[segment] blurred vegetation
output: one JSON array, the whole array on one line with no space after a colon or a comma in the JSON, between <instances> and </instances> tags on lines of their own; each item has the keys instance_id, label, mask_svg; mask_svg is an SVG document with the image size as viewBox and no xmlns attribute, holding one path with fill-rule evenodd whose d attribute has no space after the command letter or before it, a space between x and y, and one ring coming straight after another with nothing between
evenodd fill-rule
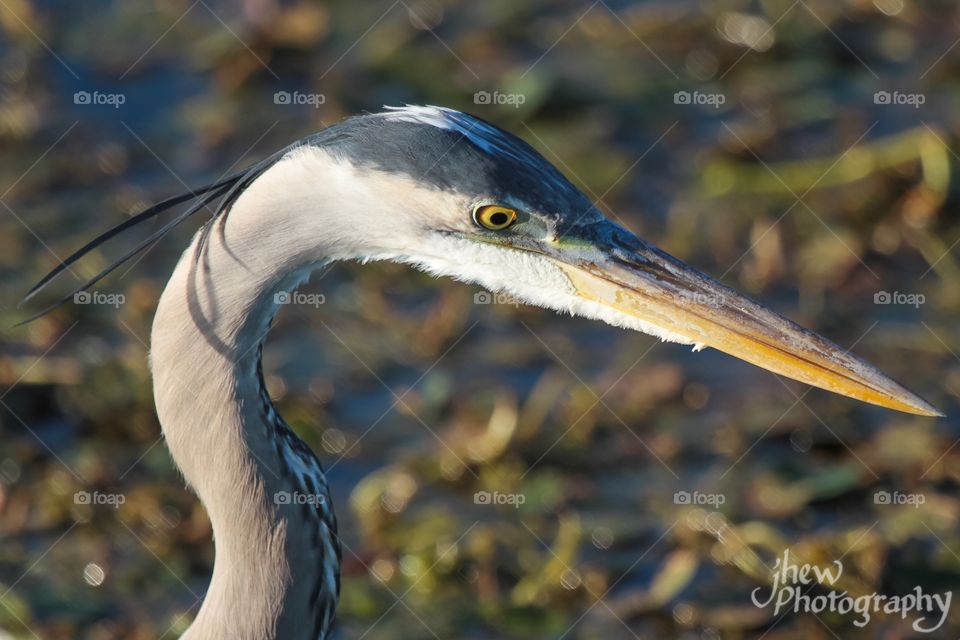
<instances>
[{"instance_id":1,"label":"blurred vegetation","mask_svg":"<svg viewBox=\"0 0 960 640\"><path fill-rule=\"evenodd\" d=\"M943 591L960 585L960 370L957 155L960 127L958 7L946 1L860 0L673 2L315 2L281 0L63 3L5 0L0 6L0 345L0 638L174 638L194 614L214 561L209 522L169 461L154 413L146 360L151 315L160 290L191 230L179 230L98 289L126 296L120 307L69 305L23 328L17 302L33 282L92 235L166 195L217 177L343 117L386 104L433 103L469 110L525 137L616 218L668 250L863 355L952 416L936 421L889 412L797 385L710 351L697 354L638 335L525 307L473 304L475 290L389 265L339 265L312 280L326 305L285 310L264 354L269 387L284 416L327 462L343 528L344 581L338 634L345 638L914 638L909 619L880 615L862 630L839 614L775 616L750 602L753 589L769 590L771 565L785 551L822 567L841 557L850 594ZM118 507L76 504L75 492L100 490L125 496ZM477 490L524 494L518 507L474 504ZM677 490L725 496L718 508L674 504ZM920 507L875 504L877 490L923 495ZM77 279L96 273L128 240L75 268ZM123 104L77 104L76 92L123 95ZM322 104L276 104L276 92L322 95ZM522 104L476 104L478 92L523 95ZM922 304L874 304L881 291L924 297ZM676 104L675 93L722 96L722 104ZM936 637L958 637L960 607L955 607ZM923 96L922 104L888 104L875 93Z\"/></svg>"}]
</instances>

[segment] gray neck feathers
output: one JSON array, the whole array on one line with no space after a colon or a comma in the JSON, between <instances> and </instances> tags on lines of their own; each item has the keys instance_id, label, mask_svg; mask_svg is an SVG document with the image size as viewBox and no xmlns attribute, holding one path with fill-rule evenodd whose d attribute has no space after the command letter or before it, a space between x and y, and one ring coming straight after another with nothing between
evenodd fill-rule
<instances>
[{"instance_id":1,"label":"gray neck feathers","mask_svg":"<svg viewBox=\"0 0 960 640\"><path fill-rule=\"evenodd\" d=\"M236 202L229 214L216 220L200 251L200 233L182 257L161 298L152 330L151 361L157 412L172 456L210 515L216 547L216 560L209 590L195 622L185 637L245 640L323 638L331 625L339 584L339 540L325 480L317 458L283 423L263 389L260 371L260 348L276 308L274 294L291 287L324 259L302 244L290 241L294 207L269 210L264 199L271 191L269 172Z\"/></svg>"}]
</instances>

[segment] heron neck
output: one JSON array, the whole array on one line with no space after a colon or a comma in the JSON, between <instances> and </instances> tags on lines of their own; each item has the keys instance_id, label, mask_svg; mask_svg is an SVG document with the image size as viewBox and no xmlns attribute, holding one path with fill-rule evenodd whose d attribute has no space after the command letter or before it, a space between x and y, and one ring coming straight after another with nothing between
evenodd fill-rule
<instances>
[{"instance_id":1,"label":"heron neck","mask_svg":"<svg viewBox=\"0 0 960 640\"><path fill-rule=\"evenodd\" d=\"M268 210L256 192L239 198L230 213L214 222L201 251L200 233L180 260L160 300L152 331L151 361L156 406L168 448L181 471L208 511L216 544L216 561L207 597L188 635L192 638L258 639L324 637L331 621L339 584L339 543L324 476L315 456L280 420L263 388L259 371L260 347L276 309L275 293L292 287L325 259L314 248L297 242L289 227L294 216L295 202Z\"/></svg>"}]
</instances>

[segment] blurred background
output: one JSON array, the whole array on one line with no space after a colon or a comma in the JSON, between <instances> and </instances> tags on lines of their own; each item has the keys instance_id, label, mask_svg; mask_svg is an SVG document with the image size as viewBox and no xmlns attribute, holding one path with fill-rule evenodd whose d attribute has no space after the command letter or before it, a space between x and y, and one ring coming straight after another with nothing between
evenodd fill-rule
<instances>
[{"instance_id":1,"label":"blurred background","mask_svg":"<svg viewBox=\"0 0 960 640\"><path fill-rule=\"evenodd\" d=\"M287 420L327 464L342 528L344 562L338 638L399 638L906 638L917 615L877 614L861 629L850 614L780 612L751 602L771 593L771 569L787 548L797 564L844 565L837 589L855 595L945 592L960 585L960 391L958 157L960 126L960 13L952 1L790 0L533 2L197 0L69 2L1 0L0 16L0 638L176 638L195 614L213 565L211 532L204 510L184 487L160 439L146 362L152 313L166 278L197 224L193 220L96 288L97 298L68 305L26 326L13 326L41 304L16 307L29 287L84 241L160 199L213 180L344 117L388 105L433 103L469 111L525 138L615 218L675 255L867 358L952 416L937 421L887 411L793 383L710 350L699 354L640 335L542 311L393 265L335 265L303 288L315 305L292 305L281 314L263 356L270 392ZM91 256L46 296L64 295L135 243L130 236ZM960 605L955 606L931 638L960 636ZM487 504L476 492L498 492L500 504Z\"/></svg>"}]
</instances>

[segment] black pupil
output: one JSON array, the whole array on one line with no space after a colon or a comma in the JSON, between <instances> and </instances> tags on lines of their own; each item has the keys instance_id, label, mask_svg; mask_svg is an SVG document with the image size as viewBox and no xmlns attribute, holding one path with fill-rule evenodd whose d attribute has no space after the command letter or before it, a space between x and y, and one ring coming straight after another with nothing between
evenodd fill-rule
<instances>
[{"instance_id":1,"label":"black pupil","mask_svg":"<svg viewBox=\"0 0 960 640\"><path fill-rule=\"evenodd\" d=\"M504 225L508 222L509 218L508 214L501 211L499 211L492 214L489 219L490 223L495 226L500 226Z\"/></svg>"}]
</instances>

